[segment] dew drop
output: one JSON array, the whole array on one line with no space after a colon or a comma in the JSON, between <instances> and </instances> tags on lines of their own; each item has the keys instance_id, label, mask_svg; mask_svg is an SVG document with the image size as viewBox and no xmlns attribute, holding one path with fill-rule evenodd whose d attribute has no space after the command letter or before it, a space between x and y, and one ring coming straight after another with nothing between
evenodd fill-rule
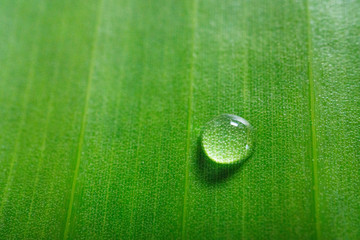
<instances>
[{"instance_id":1,"label":"dew drop","mask_svg":"<svg viewBox=\"0 0 360 240\"><path fill-rule=\"evenodd\" d=\"M219 116L208 122L203 130L201 137L201 144L204 152L210 160L218 164L234 164L239 163L247 159L253 153L255 142L255 136L254 129L248 121L238 116L227 114Z\"/></svg>"}]
</instances>

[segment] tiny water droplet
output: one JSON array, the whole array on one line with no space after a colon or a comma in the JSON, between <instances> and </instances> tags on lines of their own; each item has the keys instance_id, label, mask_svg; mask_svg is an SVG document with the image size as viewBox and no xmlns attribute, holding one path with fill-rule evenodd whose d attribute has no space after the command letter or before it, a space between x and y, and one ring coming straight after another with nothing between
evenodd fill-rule
<instances>
[{"instance_id":1,"label":"tiny water droplet","mask_svg":"<svg viewBox=\"0 0 360 240\"><path fill-rule=\"evenodd\" d=\"M238 116L227 114L219 116L208 122L203 130L201 137L201 143L203 151L211 161L220 164L232 164L239 163L247 159L253 152L255 144L255 136L254 129L248 121Z\"/></svg>"}]
</instances>

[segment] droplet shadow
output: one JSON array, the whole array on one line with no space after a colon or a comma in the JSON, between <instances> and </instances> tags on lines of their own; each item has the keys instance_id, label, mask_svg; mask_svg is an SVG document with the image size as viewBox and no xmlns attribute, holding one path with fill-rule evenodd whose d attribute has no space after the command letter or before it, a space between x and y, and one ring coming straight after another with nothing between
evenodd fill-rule
<instances>
[{"instance_id":1,"label":"droplet shadow","mask_svg":"<svg viewBox=\"0 0 360 240\"><path fill-rule=\"evenodd\" d=\"M197 175L201 181L208 185L214 185L225 182L232 178L235 173L239 171L247 161L247 160L236 164L228 165L224 165L218 164L213 161L206 155L202 149L201 144L201 137L199 137L197 143L197 152L196 156L197 166Z\"/></svg>"}]
</instances>

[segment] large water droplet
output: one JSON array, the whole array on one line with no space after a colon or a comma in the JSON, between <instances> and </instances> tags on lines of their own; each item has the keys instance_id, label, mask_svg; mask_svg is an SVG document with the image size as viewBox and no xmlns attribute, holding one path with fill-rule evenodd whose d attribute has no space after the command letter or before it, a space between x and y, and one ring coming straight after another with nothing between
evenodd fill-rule
<instances>
[{"instance_id":1,"label":"large water droplet","mask_svg":"<svg viewBox=\"0 0 360 240\"><path fill-rule=\"evenodd\" d=\"M224 114L217 117L207 123L202 133L201 139L201 143L203 150L209 159L214 162L220 164L232 164L239 163L247 159L253 153L255 142L255 134L253 128L248 121L238 116L228 114Z\"/></svg>"}]
</instances>

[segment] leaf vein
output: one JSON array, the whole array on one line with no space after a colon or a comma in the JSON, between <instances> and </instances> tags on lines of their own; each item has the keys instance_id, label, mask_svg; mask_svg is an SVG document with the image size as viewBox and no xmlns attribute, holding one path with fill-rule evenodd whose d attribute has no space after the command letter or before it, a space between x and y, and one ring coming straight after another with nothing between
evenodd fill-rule
<instances>
[{"instance_id":1,"label":"leaf vein","mask_svg":"<svg viewBox=\"0 0 360 240\"><path fill-rule=\"evenodd\" d=\"M63 239L67 239L69 234L70 226L70 222L72 211L77 180L81 159L81 155L83 144L85 132L86 119L88 110L88 106L90 97L91 84L93 76L95 60L95 53L96 51L100 26L102 16L103 0L99 0L99 4L96 22L95 26L94 39L91 51L91 55L90 62L89 72L87 80L87 86L85 98L85 102L83 112L81 126L79 136L77 154L76 162L76 166L74 172L70 197L67 214Z\"/></svg>"}]
</instances>

